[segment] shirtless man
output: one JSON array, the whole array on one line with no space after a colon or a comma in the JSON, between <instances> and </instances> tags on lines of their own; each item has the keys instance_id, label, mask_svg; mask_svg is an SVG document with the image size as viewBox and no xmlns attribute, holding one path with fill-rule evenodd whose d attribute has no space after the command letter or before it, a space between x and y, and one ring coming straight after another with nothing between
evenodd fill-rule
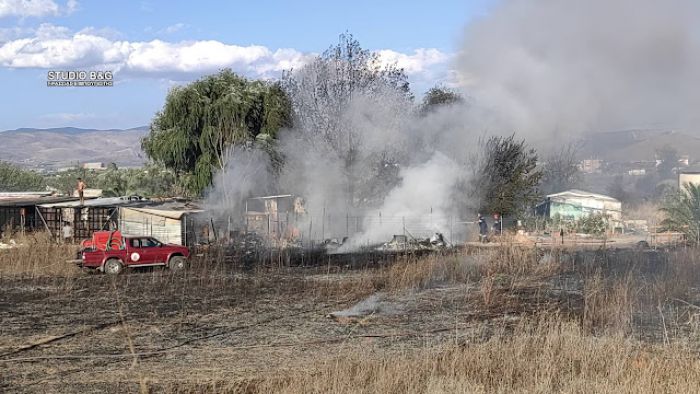
<instances>
[{"instance_id":1,"label":"shirtless man","mask_svg":"<svg viewBox=\"0 0 700 394\"><path fill-rule=\"evenodd\" d=\"M84 191L87 185L86 184L82 179L83 178L77 178L78 183L77 184L77 189L80 200L80 204L84 206Z\"/></svg>"}]
</instances>

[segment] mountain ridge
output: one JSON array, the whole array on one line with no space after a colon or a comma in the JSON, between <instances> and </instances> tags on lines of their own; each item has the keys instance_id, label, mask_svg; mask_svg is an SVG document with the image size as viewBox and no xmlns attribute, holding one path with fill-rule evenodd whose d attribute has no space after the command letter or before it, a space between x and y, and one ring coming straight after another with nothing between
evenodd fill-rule
<instances>
[{"instance_id":1,"label":"mountain ridge","mask_svg":"<svg viewBox=\"0 0 700 394\"><path fill-rule=\"evenodd\" d=\"M148 125L125 129L95 129L71 127L61 127L41 129L29 127L0 131L0 141L3 147L0 151L0 161L5 161L28 168L35 169L53 170L68 167L73 167L79 163L92 162L115 163L121 166L140 166L147 162L141 148L141 139L149 133Z\"/></svg>"}]
</instances>

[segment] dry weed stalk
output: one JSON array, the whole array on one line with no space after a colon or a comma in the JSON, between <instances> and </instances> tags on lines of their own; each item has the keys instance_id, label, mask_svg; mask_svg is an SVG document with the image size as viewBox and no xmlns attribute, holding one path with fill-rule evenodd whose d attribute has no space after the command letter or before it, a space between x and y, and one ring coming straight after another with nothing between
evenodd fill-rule
<instances>
[{"instance_id":1,"label":"dry weed stalk","mask_svg":"<svg viewBox=\"0 0 700 394\"><path fill-rule=\"evenodd\" d=\"M58 245L47 233L39 232L22 235L18 234L12 237L17 245L11 248L0 250L0 276L23 277L73 277L79 274L79 269L67 261L75 258L77 251L77 245Z\"/></svg>"}]
</instances>

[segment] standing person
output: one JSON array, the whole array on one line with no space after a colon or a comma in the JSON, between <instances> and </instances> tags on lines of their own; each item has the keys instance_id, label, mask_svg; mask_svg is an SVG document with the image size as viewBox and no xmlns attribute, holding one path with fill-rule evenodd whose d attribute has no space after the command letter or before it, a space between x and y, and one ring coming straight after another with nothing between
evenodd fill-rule
<instances>
[{"instance_id":1,"label":"standing person","mask_svg":"<svg viewBox=\"0 0 700 394\"><path fill-rule=\"evenodd\" d=\"M67 223L62 227L63 237L64 243L69 244L72 242L73 234L73 229L71 225Z\"/></svg>"},{"instance_id":2,"label":"standing person","mask_svg":"<svg viewBox=\"0 0 700 394\"><path fill-rule=\"evenodd\" d=\"M493 217L494 217L493 230L494 234L499 235L501 235L502 229L502 224L500 214L494 214Z\"/></svg>"},{"instance_id":3,"label":"standing person","mask_svg":"<svg viewBox=\"0 0 700 394\"><path fill-rule=\"evenodd\" d=\"M486 241L487 236L488 232L488 226L486 222L481 214L478 214L479 237L480 242L485 243Z\"/></svg>"},{"instance_id":4,"label":"standing person","mask_svg":"<svg viewBox=\"0 0 700 394\"><path fill-rule=\"evenodd\" d=\"M86 184L81 177L77 178L78 183L77 184L77 189L78 195L80 199L80 205L84 205L84 191L86 188Z\"/></svg>"}]
</instances>

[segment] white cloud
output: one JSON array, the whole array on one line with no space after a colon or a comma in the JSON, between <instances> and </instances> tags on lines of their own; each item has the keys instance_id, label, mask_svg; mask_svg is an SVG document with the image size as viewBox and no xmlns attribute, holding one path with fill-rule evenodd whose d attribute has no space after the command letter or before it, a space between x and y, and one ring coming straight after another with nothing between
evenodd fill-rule
<instances>
[{"instance_id":1,"label":"white cloud","mask_svg":"<svg viewBox=\"0 0 700 394\"><path fill-rule=\"evenodd\" d=\"M79 4L77 0L68 0L66 4L66 13L70 14L71 13L75 12L79 7Z\"/></svg>"},{"instance_id":2,"label":"white cloud","mask_svg":"<svg viewBox=\"0 0 700 394\"><path fill-rule=\"evenodd\" d=\"M172 34L182 30L188 27L189 26L183 23L176 23L158 31L159 34Z\"/></svg>"},{"instance_id":3,"label":"white cloud","mask_svg":"<svg viewBox=\"0 0 700 394\"><path fill-rule=\"evenodd\" d=\"M258 45L239 46L214 40L171 42L156 39L151 41L129 41L116 39L114 35L104 34L100 31L89 28L73 33L63 27L43 23L30 37L12 39L0 44L0 65L9 68L41 68L45 69L88 68L104 68L133 77L166 77L171 79L196 75L228 68L251 77L271 78L277 76L284 70L300 68L315 55L288 48L274 50ZM417 49L411 55L389 50L378 51L382 63L395 63L411 76L430 75L432 68L445 65L450 57L436 49Z\"/></svg>"},{"instance_id":4,"label":"white cloud","mask_svg":"<svg viewBox=\"0 0 700 394\"><path fill-rule=\"evenodd\" d=\"M33 29L15 26L14 27L0 28L0 43L7 41L16 39L27 35L33 33Z\"/></svg>"},{"instance_id":5,"label":"white cloud","mask_svg":"<svg viewBox=\"0 0 700 394\"><path fill-rule=\"evenodd\" d=\"M78 2L75 0L68 0L65 6L60 6L53 0L0 0L0 18L9 17L17 17L21 18L30 17L35 17L58 16L64 14L69 14L78 9Z\"/></svg>"},{"instance_id":6,"label":"white cloud","mask_svg":"<svg viewBox=\"0 0 700 394\"><path fill-rule=\"evenodd\" d=\"M396 64L398 68L403 68L407 74L416 74L424 72L433 66L446 63L450 60L450 56L434 48L421 48L414 50L413 54L406 54L387 49L378 51L380 61L384 64Z\"/></svg>"}]
</instances>

